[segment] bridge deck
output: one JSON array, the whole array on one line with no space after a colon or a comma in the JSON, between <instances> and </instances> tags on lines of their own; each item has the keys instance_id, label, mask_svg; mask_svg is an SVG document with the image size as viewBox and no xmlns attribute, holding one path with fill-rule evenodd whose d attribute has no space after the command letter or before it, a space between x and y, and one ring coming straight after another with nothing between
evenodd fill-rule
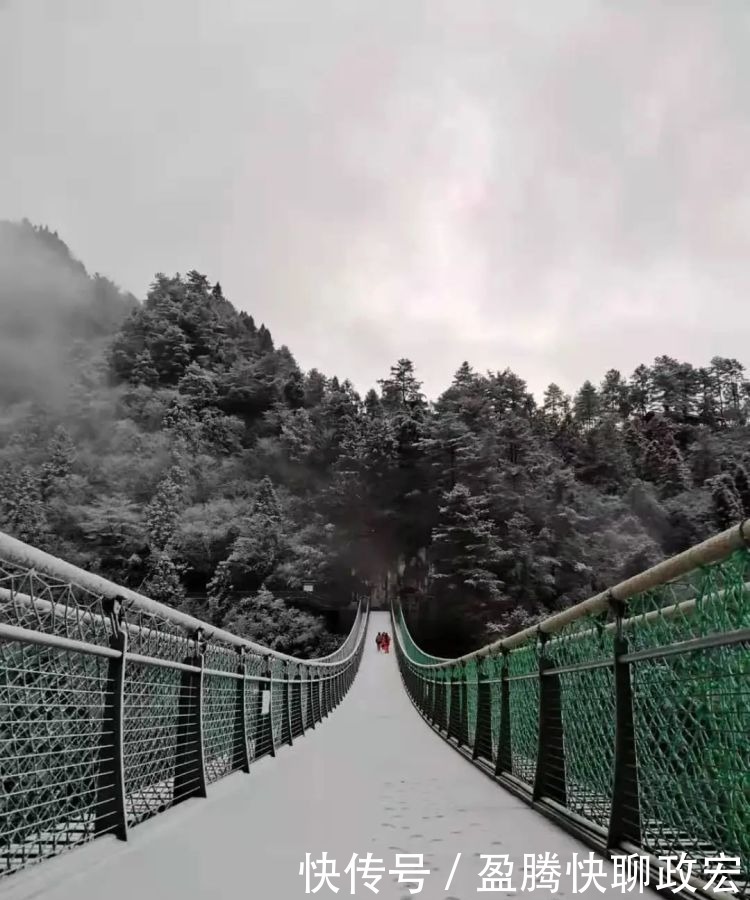
<instances>
[{"instance_id":1,"label":"bridge deck","mask_svg":"<svg viewBox=\"0 0 750 900\"><path fill-rule=\"evenodd\" d=\"M589 856L585 847L485 777L436 736L414 710L401 685L394 655L377 654L374 642L375 632L392 628L385 612L372 614L362 666L349 695L327 721L272 759L261 759L248 774L236 774L209 788L209 799L195 799L134 829L127 844L106 838L12 878L0 891L3 900L42 896L47 900L149 900L180 900L258 897L267 900L288 900L305 895L305 879L298 872L307 852L316 860L324 849L337 864L339 897L352 895L349 877L342 873L353 854L373 853L387 869L395 868L395 853L423 853L428 874L421 897L467 900L481 886L482 854L508 854L514 862L513 881L517 896L537 896L541 891L521 890L524 853L557 852L563 871L557 898L573 897L573 879L564 872L574 853ZM407 898L409 887L387 873L377 885L379 898ZM611 866L605 862L605 896L613 896ZM461 855L450 889L444 890L458 851ZM356 896L374 896L357 877ZM591 886L583 893L592 897L602 895ZM334 896L325 885L317 896Z\"/></svg>"}]
</instances>

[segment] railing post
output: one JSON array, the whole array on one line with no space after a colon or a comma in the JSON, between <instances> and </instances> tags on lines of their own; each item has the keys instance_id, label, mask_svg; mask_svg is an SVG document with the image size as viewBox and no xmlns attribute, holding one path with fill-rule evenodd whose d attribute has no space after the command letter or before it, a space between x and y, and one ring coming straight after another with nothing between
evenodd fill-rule
<instances>
[{"instance_id":1,"label":"railing post","mask_svg":"<svg viewBox=\"0 0 750 900\"><path fill-rule=\"evenodd\" d=\"M509 669L509 654L507 650L503 650L503 660L500 679L501 692L500 705L500 722L495 771L495 775L499 776L505 773L512 774L513 763L512 758L512 749L511 730L512 726L511 717Z\"/></svg>"},{"instance_id":2,"label":"railing post","mask_svg":"<svg viewBox=\"0 0 750 900\"><path fill-rule=\"evenodd\" d=\"M485 657L477 663L478 684L477 689L477 716L472 755L472 759L483 758L491 763L493 759L492 748L492 720L491 697L491 686L486 676L489 661L489 657Z\"/></svg>"},{"instance_id":3,"label":"railing post","mask_svg":"<svg viewBox=\"0 0 750 900\"><path fill-rule=\"evenodd\" d=\"M459 739L461 708L461 684L462 680L461 673L454 672L454 667L449 668L450 676L450 705L448 715L447 737Z\"/></svg>"},{"instance_id":4,"label":"railing post","mask_svg":"<svg viewBox=\"0 0 750 900\"><path fill-rule=\"evenodd\" d=\"M192 636L195 646L194 653L185 659L185 663L198 669L198 671L182 671L179 701L179 721L177 737L177 771L174 777L174 802L178 803L192 796L207 797L207 783L205 765L203 725L204 657L206 644L202 628L198 628Z\"/></svg>"},{"instance_id":5,"label":"railing post","mask_svg":"<svg viewBox=\"0 0 750 900\"><path fill-rule=\"evenodd\" d=\"M281 743L292 745L293 741L291 714L291 693L290 684L289 663L285 660L283 666L283 708L281 738Z\"/></svg>"},{"instance_id":6,"label":"railing post","mask_svg":"<svg viewBox=\"0 0 750 900\"><path fill-rule=\"evenodd\" d=\"M242 676L236 680L237 692L235 708L235 719L233 745L233 751L232 770L239 769L248 774L250 770L250 752L247 728L246 688L246 648L242 646L238 648L238 666L237 675Z\"/></svg>"},{"instance_id":7,"label":"railing post","mask_svg":"<svg viewBox=\"0 0 750 900\"><path fill-rule=\"evenodd\" d=\"M436 726L439 731L447 731L447 717L448 713L447 706L447 694L449 687L442 673L450 670L441 670L441 675L440 679L437 683L438 693L436 717Z\"/></svg>"},{"instance_id":8,"label":"railing post","mask_svg":"<svg viewBox=\"0 0 750 900\"><path fill-rule=\"evenodd\" d=\"M338 673L331 675L330 682L330 701L331 705L330 708L332 712L337 707L338 703Z\"/></svg>"},{"instance_id":9,"label":"railing post","mask_svg":"<svg viewBox=\"0 0 750 900\"><path fill-rule=\"evenodd\" d=\"M301 674L298 668L297 674L292 682L292 732L293 736L304 736L305 728L302 706L302 691Z\"/></svg>"},{"instance_id":10,"label":"railing post","mask_svg":"<svg viewBox=\"0 0 750 900\"><path fill-rule=\"evenodd\" d=\"M109 641L111 648L120 651L121 656L109 658L106 692L104 703L100 743L96 800L95 834L114 833L120 840L127 840L127 826L123 742L123 720L125 676L128 634L120 598L112 599L105 597L102 602L104 612L108 615L112 630Z\"/></svg>"},{"instance_id":11,"label":"railing post","mask_svg":"<svg viewBox=\"0 0 750 900\"><path fill-rule=\"evenodd\" d=\"M430 682L428 677L419 674L413 669L412 675L418 685L419 706L422 713L426 716L430 709L431 696L430 693Z\"/></svg>"},{"instance_id":12,"label":"railing post","mask_svg":"<svg viewBox=\"0 0 750 900\"><path fill-rule=\"evenodd\" d=\"M323 678L323 716L327 717L331 711L332 707L332 695L331 676L326 668Z\"/></svg>"},{"instance_id":13,"label":"railing post","mask_svg":"<svg viewBox=\"0 0 750 900\"><path fill-rule=\"evenodd\" d=\"M469 693L468 670L465 662L461 665L460 688L460 712L458 742L459 747L469 745Z\"/></svg>"},{"instance_id":14,"label":"railing post","mask_svg":"<svg viewBox=\"0 0 750 900\"><path fill-rule=\"evenodd\" d=\"M611 849L618 849L625 840L641 846L641 825L638 775L630 663L621 660L629 651L628 643L622 632L623 604L613 603L616 619L616 636L614 642L614 681L616 712L613 784L613 792L608 832L607 846Z\"/></svg>"},{"instance_id":15,"label":"railing post","mask_svg":"<svg viewBox=\"0 0 750 900\"><path fill-rule=\"evenodd\" d=\"M272 711L273 694L272 669L270 658L266 656L263 666L263 676L257 681L258 689L256 703L255 725L257 731L255 756L258 757L258 747L263 752L263 739L267 735L269 748L268 752L271 756L275 756L275 743L273 730ZM268 713L263 712L263 701L266 694L268 695Z\"/></svg>"},{"instance_id":16,"label":"railing post","mask_svg":"<svg viewBox=\"0 0 750 900\"><path fill-rule=\"evenodd\" d=\"M538 749L533 792L533 800L537 801L544 797L566 806L566 784L560 678L558 674L548 674L550 670L555 668L555 663L546 656L548 637L545 633L539 632L539 704Z\"/></svg>"},{"instance_id":17,"label":"railing post","mask_svg":"<svg viewBox=\"0 0 750 900\"><path fill-rule=\"evenodd\" d=\"M433 725L437 725L438 710L439 706L438 695L438 676L436 670L432 670L430 685L430 703L428 709L428 717Z\"/></svg>"},{"instance_id":18,"label":"railing post","mask_svg":"<svg viewBox=\"0 0 750 900\"><path fill-rule=\"evenodd\" d=\"M314 721L317 723L322 721L321 694L322 688L321 677L317 671L311 671L311 687L313 690L313 699Z\"/></svg>"},{"instance_id":19,"label":"railing post","mask_svg":"<svg viewBox=\"0 0 750 900\"><path fill-rule=\"evenodd\" d=\"M336 706L340 705L343 698L344 693L343 684L343 680L344 676L343 671L339 671L336 676Z\"/></svg>"},{"instance_id":20,"label":"railing post","mask_svg":"<svg viewBox=\"0 0 750 900\"><path fill-rule=\"evenodd\" d=\"M317 720L314 701L315 697L315 689L317 682L315 679L313 670L311 668L306 672L307 682L307 727L314 729L316 725Z\"/></svg>"}]
</instances>

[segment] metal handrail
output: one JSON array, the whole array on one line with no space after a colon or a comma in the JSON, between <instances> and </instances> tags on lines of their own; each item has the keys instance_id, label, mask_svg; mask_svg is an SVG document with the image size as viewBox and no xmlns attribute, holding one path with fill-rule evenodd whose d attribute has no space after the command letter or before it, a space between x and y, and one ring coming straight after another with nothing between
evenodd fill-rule
<instances>
[{"instance_id":1,"label":"metal handrail","mask_svg":"<svg viewBox=\"0 0 750 900\"><path fill-rule=\"evenodd\" d=\"M424 659L420 649L404 631L403 618L393 609L396 655L405 688L416 708L435 731L503 786L605 855L635 853L647 859L653 884L665 857L690 861L691 883L706 897L725 896L712 890L710 859L720 856L736 861L735 896L750 899L750 796L748 792L750 712L750 553L747 521L543 622L465 656L436 664Z\"/></svg>"},{"instance_id":2,"label":"metal handrail","mask_svg":"<svg viewBox=\"0 0 750 900\"><path fill-rule=\"evenodd\" d=\"M719 561L738 549L750 546L750 518L693 547L566 609L512 635L502 638L468 654L443 662L419 665L431 668L447 668L518 647L540 634L547 636L555 634L574 621L609 609L613 602L626 603L635 596L668 583L692 571Z\"/></svg>"},{"instance_id":3,"label":"metal handrail","mask_svg":"<svg viewBox=\"0 0 750 900\"><path fill-rule=\"evenodd\" d=\"M362 656L370 606L361 599L348 636L334 652L318 659L301 659L232 635L0 534L0 748L13 748L13 755L1 757L0 878L105 833L126 839L130 828L190 797L206 797L208 784L237 771L249 772L253 762L304 735L338 706L354 681Z\"/></svg>"},{"instance_id":4,"label":"metal handrail","mask_svg":"<svg viewBox=\"0 0 750 900\"><path fill-rule=\"evenodd\" d=\"M105 597L110 600L127 601L129 610L135 610L159 617L182 629L187 633L193 633L200 630L208 638L236 648L243 648L257 655L295 663L310 661L279 652L215 626L145 596L78 567L22 542L0 531L0 559L33 572L37 571L62 582L79 586L97 597ZM322 657L318 665L337 665L341 661L326 661L327 657Z\"/></svg>"}]
</instances>

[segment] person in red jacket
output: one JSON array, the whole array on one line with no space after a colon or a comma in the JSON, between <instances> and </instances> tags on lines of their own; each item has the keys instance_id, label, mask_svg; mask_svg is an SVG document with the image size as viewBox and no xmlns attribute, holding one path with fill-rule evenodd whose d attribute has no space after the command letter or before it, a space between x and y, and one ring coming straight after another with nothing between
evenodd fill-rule
<instances>
[{"instance_id":1,"label":"person in red jacket","mask_svg":"<svg viewBox=\"0 0 750 900\"><path fill-rule=\"evenodd\" d=\"M390 643L390 636L386 631L382 637L382 642L385 653L389 653Z\"/></svg>"}]
</instances>

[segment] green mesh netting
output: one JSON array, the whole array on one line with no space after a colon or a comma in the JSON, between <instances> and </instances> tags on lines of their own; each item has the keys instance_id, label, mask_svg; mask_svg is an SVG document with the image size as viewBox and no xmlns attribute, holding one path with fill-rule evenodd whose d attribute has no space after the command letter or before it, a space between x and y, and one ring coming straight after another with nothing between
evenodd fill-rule
<instances>
[{"instance_id":1,"label":"green mesh netting","mask_svg":"<svg viewBox=\"0 0 750 900\"><path fill-rule=\"evenodd\" d=\"M612 795L616 714L614 676L612 667L560 673L562 721L566 723L576 723L576 727L564 729L564 756L566 783L566 805L570 810L604 828L608 827ZM584 617L547 645L547 657L560 669L613 659L614 653L614 630L605 630L600 619Z\"/></svg>"},{"instance_id":2,"label":"green mesh netting","mask_svg":"<svg viewBox=\"0 0 750 900\"><path fill-rule=\"evenodd\" d=\"M721 852L741 858L746 880L750 865L750 651L747 641L639 661L632 666L635 732L639 764L639 791L643 845L658 856L686 852L699 871L705 857ZM750 628L749 554L742 550L724 562L697 572L683 583L668 585L638 597L636 608L639 614L626 630L632 652L647 650Z\"/></svg>"},{"instance_id":3,"label":"green mesh netting","mask_svg":"<svg viewBox=\"0 0 750 900\"><path fill-rule=\"evenodd\" d=\"M539 668L538 654L536 645L527 645L514 650L508 656L508 678L510 686L510 722L512 774L529 785L533 785L536 769L539 723L539 684L536 675Z\"/></svg>"},{"instance_id":4,"label":"green mesh netting","mask_svg":"<svg viewBox=\"0 0 750 900\"><path fill-rule=\"evenodd\" d=\"M470 744L477 740L478 753L496 763L499 750L510 763L510 774L543 795L551 774L536 771L540 748L540 679L553 678L554 690L547 691L548 752L564 774L563 796L566 808L605 835L617 816L620 834L637 834L643 850L657 856L685 856L693 865L693 874L708 879L705 859L722 854L740 860L741 876L733 876L740 898L750 895L750 551L740 550L721 562L695 570L677 580L630 598L618 626L613 610L578 619L543 643L535 638L507 653L507 670L499 648L481 660L460 665L454 660L441 660L423 653L411 638L400 610L395 613L396 651L407 660L412 695L418 706L433 695L419 686L419 682L447 681L446 704L451 703L450 683L465 678ZM618 671L626 670L632 700L626 711L632 737L626 788L613 811L617 708L615 669L618 627L622 642ZM490 738L478 715L480 679L488 684ZM509 722L502 728L504 677L509 695ZM480 725L492 748L480 747ZM539 673L543 658L546 675Z\"/></svg>"}]
</instances>

